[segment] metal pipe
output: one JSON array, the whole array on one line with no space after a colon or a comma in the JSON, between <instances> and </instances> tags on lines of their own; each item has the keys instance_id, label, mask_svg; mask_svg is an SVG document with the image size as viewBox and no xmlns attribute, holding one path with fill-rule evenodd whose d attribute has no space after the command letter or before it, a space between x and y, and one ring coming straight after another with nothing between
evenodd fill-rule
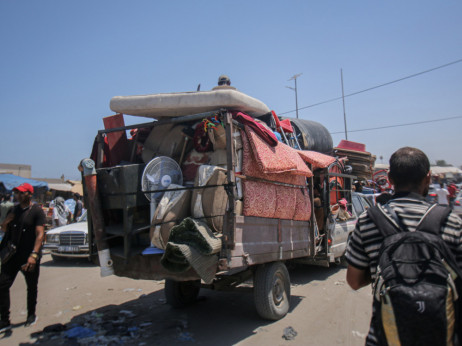
<instances>
[{"instance_id":1,"label":"metal pipe","mask_svg":"<svg viewBox=\"0 0 462 346\"><path fill-rule=\"evenodd\" d=\"M110 252L108 244L107 244L103 218L101 202L99 197L97 183L97 178L94 161L90 159L83 159L80 163L79 168L83 173L85 182L86 190L88 196L87 200L88 202L92 220L95 239L101 271L101 276L103 277L115 274L114 273L113 266L113 262L110 256Z\"/></svg>"},{"instance_id":2,"label":"metal pipe","mask_svg":"<svg viewBox=\"0 0 462 346\"><path fill-rule=\"evenodd\" d=\"M343 76L343 71L341 68L341 77L342 95L343 107L344 119L345 135L345 139L348 140L347 129L347 122L346 117L345 104L344 93Z\"/></svg>"}]
</instances>

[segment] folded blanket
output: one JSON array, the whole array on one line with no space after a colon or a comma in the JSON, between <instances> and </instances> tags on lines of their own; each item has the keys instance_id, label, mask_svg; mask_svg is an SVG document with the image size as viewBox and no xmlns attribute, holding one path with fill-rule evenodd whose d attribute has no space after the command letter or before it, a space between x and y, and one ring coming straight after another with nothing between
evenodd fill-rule
<instances>
[{"instance_id":1,"label":"folded blanket","mask_svg":"<svg viewBox=\"0 0 462 346\"><path fill-rule=\"evenodd\" d=\"M164 255L161 257L161 264L168 270L174 272L183 272L192 267L205 283L210 284L213 280L217 269L218 259L217 253L221 250L222 243L221 239L215 236L206 223L190 218L185 218L179 225L172 227Z\"/></svg>"}]
</instances>

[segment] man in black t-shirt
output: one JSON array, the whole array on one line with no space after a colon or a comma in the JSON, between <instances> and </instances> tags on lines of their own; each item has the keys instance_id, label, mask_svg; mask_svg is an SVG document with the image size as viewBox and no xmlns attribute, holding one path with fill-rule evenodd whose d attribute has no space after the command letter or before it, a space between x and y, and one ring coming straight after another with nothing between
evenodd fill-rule
<instances>
[{"instance_id":1,"label":"man in black t-shirt","mask_svg":"<svg viewBox=\"0 0 462 346\"><path fill-rule=\"evenodd\" d=\"M18 250L8 262L1 264L0 279L0 332L5 331L11 328L10 319L10 294L9 290L13 283L19 271L21 271L25 277L27 286L27 305L28 315L25 326L29 326L35 324L36 318L37 290L40 266L40 254L45 232L44 233L45 215L40 206L31 202L31 198L34 190L30 184L24 183L13 189L15 197L19 204L13 208L11 213L7 216L2 225L2 229L6 230L5 239L2 243L3 246L9 240L16 244Z\"/></svg>"}]
</instances>

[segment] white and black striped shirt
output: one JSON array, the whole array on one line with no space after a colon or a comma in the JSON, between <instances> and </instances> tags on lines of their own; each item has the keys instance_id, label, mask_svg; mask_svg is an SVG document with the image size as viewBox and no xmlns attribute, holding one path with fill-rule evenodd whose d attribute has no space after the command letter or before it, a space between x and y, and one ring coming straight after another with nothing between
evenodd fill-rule
<instances>
[{"instance_id":1,"label":"white and black striped shirt","mask_svg":"<svg viewBox=\"0 0 462 346\"><path fill-rule=\"evenodd\" d=\"M347 248L346 257L349 264L359 269L365 269L369 268L373 281L375 278L377 267L379 251L383 241L383 237L376 226L368 216L366 211L359 218ZM406 194L396 194L392 200L388 203L402 221L409 231L414 232L421 219L431 205L421 196L415 193L408 193ZM443 223L442 228L442 237L445 242L454 255L460 268L462 269L462 220L452 211Z\"/></svg>"}]
</instances>

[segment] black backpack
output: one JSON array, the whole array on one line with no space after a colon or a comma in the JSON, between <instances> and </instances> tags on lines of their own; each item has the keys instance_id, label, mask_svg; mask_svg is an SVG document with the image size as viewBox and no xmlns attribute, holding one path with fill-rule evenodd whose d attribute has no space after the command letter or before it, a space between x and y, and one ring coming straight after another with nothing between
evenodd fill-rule
<instances>
[{"instance_id":1,"label":"black backpack","mask_svg":"<svg viewBox=\"0 0 462 346\"><path fill-rule=\"evenodd\" d=\"M368 208L368 214L385 239L380 248L376 280L373 286L374 297L373 303L372 325L380 345L459 345L461 330L459 317L462 289L462 276L454 256L440 235L442 224L451 211L448 207L434 205L428 209L414 232L409 232L390 205ZM395 222L381 209L386 208Z\"/></svg>"}]
</instances>

